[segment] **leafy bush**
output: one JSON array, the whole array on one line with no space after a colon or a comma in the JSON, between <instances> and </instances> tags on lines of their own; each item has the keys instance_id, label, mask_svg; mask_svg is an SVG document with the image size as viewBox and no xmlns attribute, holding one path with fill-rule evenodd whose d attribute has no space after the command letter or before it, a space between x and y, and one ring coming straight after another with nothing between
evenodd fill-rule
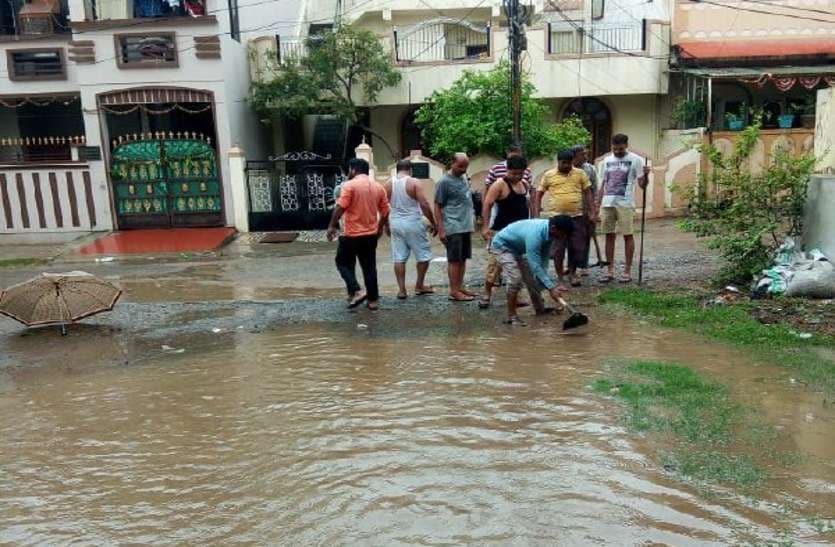
<instances>
[{"instance_id":1,"label":"leafy bush","mask_svg":"<svg viewBox=\"0 0 835 547\"><path fill-rule=\"evenodd\" d=\"M502 157L512 135L512 121L510 73L507 61L488 71L467 70L450 88L436 91L416 113L416 121L421 129L423 139L429 143L429 151L434 156L445 161L458 151L473 154L480 152ZM578 118L570 118L560 123L548 122L552 115L547 105L534 97L535 87L531 82L523 77L522 92L522 132L526 154L530 157L539 157L553 154L561 149L590 142L590 135Z\"/></svg>"},{"instance_id":2,"label":"leafy bush","mask_svg":"<svg viewBox=\"0 0 835 547\"><path fill-rule=\"evenodd\" d=\"M690 216L683 224L684 228L710 240L708 246L717 250L726 262L720 274L719 282L747 282L769 265L772 256L787 235L796 236L802 233L803 212L809 179L816 161L810 154L794 158L788 151L778 151L770 165L765 166L760 174L751 173L749 161L760 136L761 121L756 117L754 124L741 131L731 154L724 154L713 145L701 147L701 152L707 155L710 165L708 172L700 175L697 185L689 192Z\"/></svg>"},{"instance_id":3,"label":"leafy bush","mask_svg":"<svg viewBox=\"0 0 835 547\"><path fill-rule=\"evenodd\" d=\"M704 103L700 101L690 100L680 96L674 103L671 115L671 120L678 129L687 129L705 126L706 118L706 112Z\"/></svg>"}]
</instances>

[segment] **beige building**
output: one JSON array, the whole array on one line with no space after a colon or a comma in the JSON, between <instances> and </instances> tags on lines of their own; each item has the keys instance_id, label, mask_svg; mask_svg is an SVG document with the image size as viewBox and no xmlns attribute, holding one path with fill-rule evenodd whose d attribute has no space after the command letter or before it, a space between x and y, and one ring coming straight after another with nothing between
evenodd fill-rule
<instances>
[{"instance_id":1,"label":"beige building","mask_svg":"<svg viewBox=\"0 0 835 547\"><path fill-rule=\"evenodd\" d=\"M592 134L594 155L606 153L610 136L618 131L630 134L634 148L652 157L657 151L661 122L656 115L661 98L667 93L670 32L670 15L667 4L634 0L587 1L535 2L532 23L527 30L528 46L523 61L542 98L550 105L554 121L575 114L581 116ZM347 0L342 9L342 20L375 31L386 45L403 76L400 84L383 92L376 103L368 108L370 127L384 139L372 138L377 166L383 168L423 145L413 119L414 110L434 91L450 86L465 70L489 69L507 55L507 34L499 0L432 4L401 0ZM307 29L300 28L301 35L264 36L253 41L261 60L277 49L289 51L299 47ZM305 20L318 20L336 12L334 4L313 0L304 7ZM254 63L253 77L269 77L269 69ZM277 135L277 149L281 150L281 135Z\"/></svg>"}]
</instances>

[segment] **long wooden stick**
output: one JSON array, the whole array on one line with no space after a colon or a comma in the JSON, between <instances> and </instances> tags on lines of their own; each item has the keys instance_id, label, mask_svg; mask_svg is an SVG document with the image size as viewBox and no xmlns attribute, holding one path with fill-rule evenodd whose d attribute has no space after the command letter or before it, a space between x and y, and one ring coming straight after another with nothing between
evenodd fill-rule
<instances>
[{"instance_id":1,"label":"long wooden stick","mask_svg":"<svg viewBox=\"0 0 835 547\"><path fill-rule=\"evenodd\" d=\"M643 189L642 198L641 230L641 234L639 256L638 286L642 286L643 276L643 265L644 245L645 223L646 213L647 193L649 181L649 173L646 176L646 184ZM648 158L647 161L646 159L648 166Z\"/></svg>"}]
</instances>

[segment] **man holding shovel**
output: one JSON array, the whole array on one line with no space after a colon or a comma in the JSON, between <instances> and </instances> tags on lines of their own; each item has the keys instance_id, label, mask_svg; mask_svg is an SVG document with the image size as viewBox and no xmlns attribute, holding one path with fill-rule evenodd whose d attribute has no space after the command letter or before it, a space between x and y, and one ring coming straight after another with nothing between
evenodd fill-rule
<instances>
[{"instance_id":1,"label":"man holding shovel","mask_svg":"<svg viewBox=\"0 0 835 547\"><path fill-rule=\"evenodd\" d=\"M506 324L511 325L525 326L525 322L520 319L517 313L519 293L524 283L530 293L533 305L538 315L548 313L540 292L542 286L546 289L553 300L562 308L562 292L555 279L548 272L551 244L556 240L564 240L570 237L574 229L574 223L571 217L566 215L558 215L548 219L531 219L514 222L497 233L492 240L490 251L496 258L501 267L503 276L507 284L507 315Z\"/></svg>"}]
</instances>

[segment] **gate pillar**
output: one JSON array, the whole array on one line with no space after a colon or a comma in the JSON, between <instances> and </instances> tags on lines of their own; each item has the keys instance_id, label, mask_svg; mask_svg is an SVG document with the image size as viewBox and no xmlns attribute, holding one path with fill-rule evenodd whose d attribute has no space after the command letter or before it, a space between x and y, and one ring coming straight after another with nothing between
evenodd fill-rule
<instances>
[{"instance_id":1,"label":"gate pillar","mask_svg":"<svg viewBox=\"0 0 835 547\"><path fill-rule=\"evenodd\" d=\"M243 149L238 145L233 145L228 154L230 178L230 184L232 199L232 223L239 232L249 232L248 205L248 201L246 177L246 158Z\"/></svg>"},{"instance_id":2,"label":"gate pillar","mask_svg":"<svg viewBox=\"0 0 835 547\"><path fill-rule=\"evenodd\" d=\"M369 175L372 180L375 180L375 171L372 147L366 143L363 138L363 142L355 148L355 157L366 160L369 164L370 170Z\"/></svg>"}]
</instances>

